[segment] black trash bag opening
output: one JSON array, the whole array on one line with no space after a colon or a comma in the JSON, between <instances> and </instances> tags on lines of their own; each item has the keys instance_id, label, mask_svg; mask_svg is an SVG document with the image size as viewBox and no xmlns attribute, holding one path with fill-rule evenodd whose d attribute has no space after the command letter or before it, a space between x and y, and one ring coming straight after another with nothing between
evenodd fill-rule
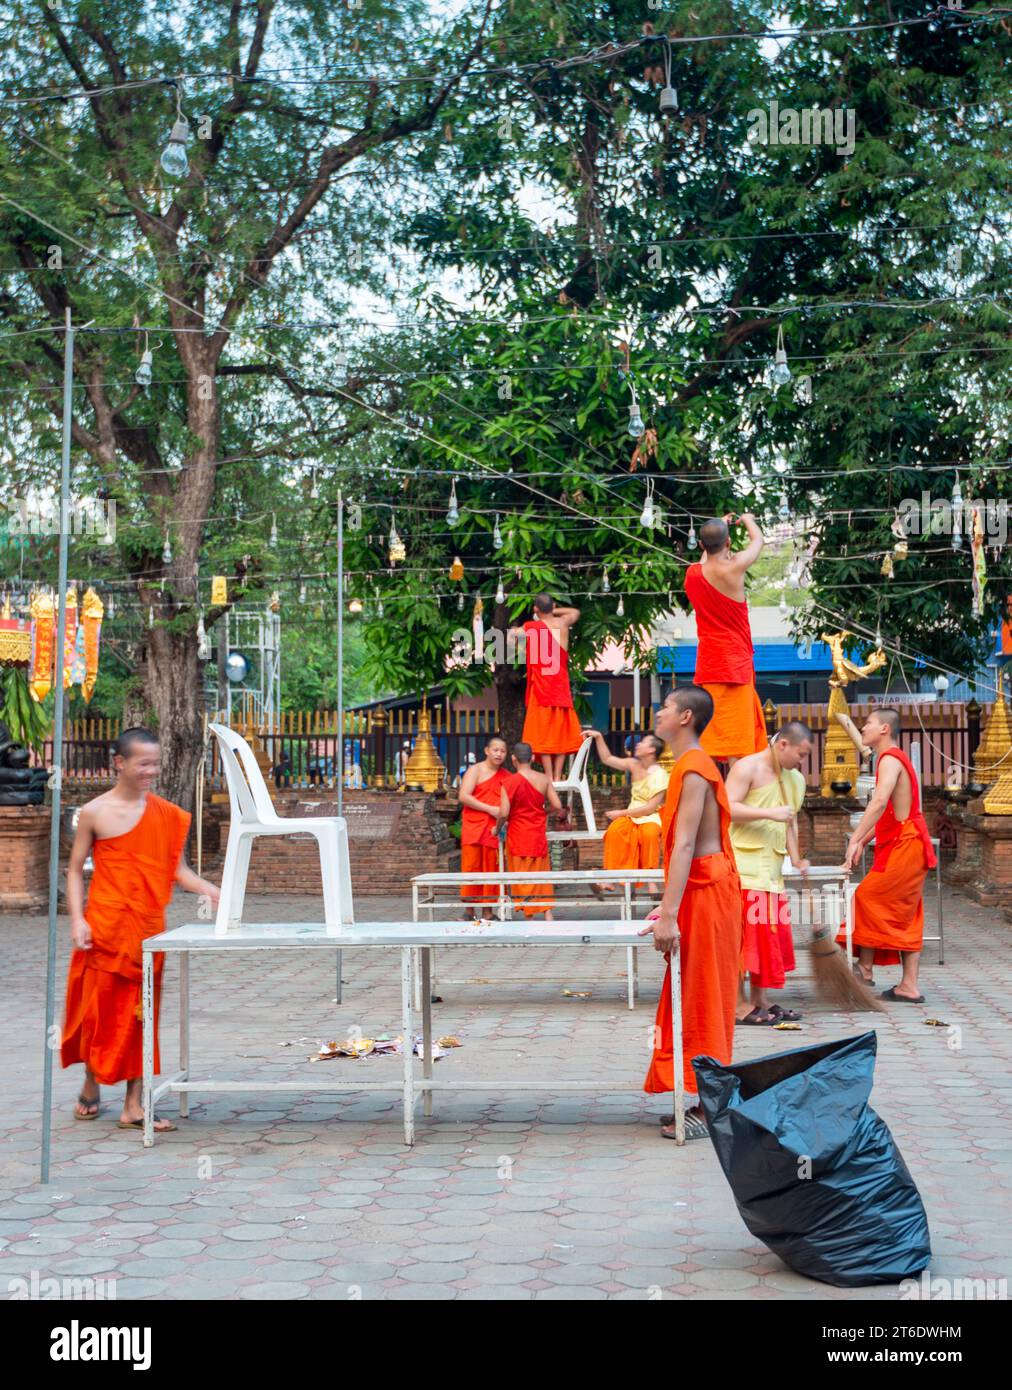
<instances>
[{"instance_id":1,"label":"black trash bag opening","mask_svg":"<svg viewBox=\"0 0 1012 1390\"><path fill-rule=\"evenodd\" d=\"M794 1269L813 1278L843 1287L897 1282L924 1269L930 1258L930 1239L923 1203L887 1126L869 1105L877 1045L876 1033L796 1049L728 1067L706 1057L692 1059L710 1137L747 1229Z\"/></svg>"}]
</instances>

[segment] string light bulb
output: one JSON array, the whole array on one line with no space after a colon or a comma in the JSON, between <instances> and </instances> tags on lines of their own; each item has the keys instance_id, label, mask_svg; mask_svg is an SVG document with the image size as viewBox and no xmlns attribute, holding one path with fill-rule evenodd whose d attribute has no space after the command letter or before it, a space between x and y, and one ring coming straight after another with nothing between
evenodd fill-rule
<instances>
[{"instance_id":1,"label":"string light bulb","mask_svg":"<svg viewBox=\"0 0 1012 1390\"><path fill-rule=\"evenodd\" d=\"M653 486L651 481L647 487L647 492L642 511L639 519L640 525L647 529L652 529L655 521L655 516L653 498Z\"/></svg>"},{"instance_id":2,"label":"string light bulb","mask_svg":"<svg viewBox=\"0 0 1012 1390\"><path fill-rule=\"evenodd\" d=\"M616 616L620 618L624 617L625 613L623 596L620 596L618 602L616 610Z\"/></svg>"},{"instance_id":3,"label":"string light bulb","mask_svg":"<svg viewBox=\"0 0 1012 1390\"><path fill-rule=\"evenodd\" d=\"M361 613L363 610L363 604L360 598L353 598L349 601L348 608L348 612L355 614Z\"/></svg>"},{"instance_id":4,"label":"string light bulb","mask_svg":"<svg viewBox=\"0 0 1012 1390\"><path fill-rule=\"evenodd\" d=\"M964 506L960 481L957 473L954 483L951 500L952 524L952 533L951 546L954 552L961 550L963 544L962 535L964 511Z\"/></svg>"},{"instance_id":5,"label":"string light bulb","mask_svg":"<svg viewBox=\"0 0 1012 1390\"><path fill-rule=\"evenodd\" d=\"M688 545L690 549L695 549L698 543L697 536L694 525L694 522L690 520L690 526L688 536Z\"/></svg>"},{"instance_id":6,"label":"string light bulb","mask_svg":"<svg viewBox=\"0 0 1012 1390\"><path fill-rule=\"evenodd\" d=\"M500 525L499 515L496 513L494 524L492 539L493 549L498 550L503 547L503 540Z\"/></svg>"},{"instance_id":7,"label":"string light bulb","mask_svg":"<svg viewBox=\"0 0 1012 1390\"><path fill-rule=\"evenodd\" d=\"M176 119L169 136L168 141L160 156L160 165L165 174L171 178L178 179L185 178L189 172L190 167L186 148L190 137L190 128L181 108L182 84L177 78L176 85Z\"/></svg>"},{"instance_id":8,"label":"string light bulb","mask_svg":"<svg viewBox=\"0 0 1012 1390\"><path fill-rule=\"evenodd\" d=\"M609 575L606 568L603 573L602 582L602 592L606 594L610 593L611 587Z\"/></svg>"},{"instance_id":9,"label":"string light bulb","mask_svg":"<svg viewBox=\"0 0 1012 1390\"><path fill-rule=\"evenodd\" d=\"M506 600L506 597L501 575L500 574L495 595L495 602L498 604L504 604Z\"/></svg>"},{"instance_id":10,"label":"string light bulb","mask_svg":"<svg viewBox=\"0 0 1012 1390\"><path fill-rule=\"evenodd\" d=\"M382 599L379 599L377 603L377 616L381 619L384 615L384 607Z\"/></svg>"},{"instance_id":11,"label":"string light bulb","mask_svg":"<svg viewBox=\"0 0 1012 1390\"><path fill-rule=\"evenodd\" d=\"M451 527L456 526L460 519L460 515L456 496L455 479L451 483L451 490L447 515L446 518L447 524Z\"/></svg>"},{"instance_id":12,"label":"string light bulb","mask_svg":"<svg viewBox=\"0 0 1012 1390\"><path fill-rule=\"evenodd\" d=\"M310 499L315 501L319 499L319 491L317 479L316 470L312 469L312 480L310 492Z\"/></svg>"},{"instance_id":13,"label":"string light bulb","mask_svg":"<svg viewBox=\"0 0 1012 1390\"><path fill-rule=\"evenodd\" d=\"M392 515L391 522L391 527L388 540L388 556L391 566L406 559L406 548L397 531L395 519Z\"/></svg>"},{"instance_id":14,"label":"string light bulb","mask_svg":"<svg viewBox=\"0 0 1012 1390\"><path fill-rule=\"evenodd\" d=\"M166 530L162 554L162 560L164 564L168 564L172 562L173 555L168 531Z\"/></svg>"},{"instance_id":15,"label":"string light bulb","mask_svg":"<svg viewBox=\"0 0 1012 1390\"><path fill-rule=\"evenodd\" d=\"M210 645L208 641L203 619L203 614L201 610L198 616L198 621L196 630L197 646L197 656L199 661L205 662L210 659Z\"/></svg>"},{"instance_id":16,"label":"string light bulb","mask_svg":"<svg viewBox=\"0 0 1012 1390\"><path fill-rule=\"evenodd\" d=\"M307 595L307 587L304 581L300 584L299 599L300 604L305 604Z\"/></svg>"},{"instance_id":17,"label":"string light bulb","mask_svg":"<svg viewBox=\"0 0 1012 1390\"><path fill-rule=\"evenodd\" d=\"M782 522L787 522L790 518L790 511L788 499L786 492L782 491L780 495L778 511L778 519Z\"/></svg>"},{"instance_id":18,"label":"string light bulb","mask_svg":"<svg viewBox=\"0 0 1012 1390\"><path fill-rule=\"evenodd\" d=\"M269 540L269 544L271 548L276 548L278 544L278 531L276 521L276 514L272 514L272 522Z\"/></svg>"},{"instance_id":19,"label":"string light bulb","mask_svg":"<svg viewBox=\"0 0 1012 1390\"><path fill-rule=\"evenodd\" d=\"M784 617L788 616L788 606L785 593L781 593L779 604L779 611L781 616Z\"/></svg>"},{"instance_id":20,"label":"string light bulb","mask_svg":"<svg viewBox=\"0 0 1012 1390\"><path fill-rule=\"evenodd\" d=\"M778 333L773 366L771 372L771 377L775 386L780 387L786 385L791 379L791 370L788 364L784 340L783 324L778 326Z\"/></svg>"},{"instance_id":21,"label":"string light bulb","mask_svg":"<svg viewBox=\"0 0 1012 1390\"><path fill-rule=\"evenodd\" d=\"M109 620L115 617L115 599L113 595L110 595L106 610L106 616Z\"/></svg>"},{"instance_id":22,"label":"string light bulb","mask_svg":"<svg viewBox=\"0 0 1012 1390\"><path fill-rule=\"evenodd\" d=\"M464 595L463 591L458 593L457 600L457 607L458 611L463 611L465 604Z\"/></svg>"},{"instance_id":23,"label":"string light bulb","mask_svg":"<svg viewBox=\"0 0 1012 1390\"><path fill-rule=\"evenodd\" d=\"M630 437L637 439L641 438L645 432L645 425L641 413L639 403L634 386L630 380L630 387L632 394L632 398L629 408L629 422L627 428L627 432Z\"/></svg>"},{"instance_id":24,"label":"string light bulb","mask_svg":"<svg viewBox=\"0 0 1012 1390\"><path fill-rule=\"evenodd\" d=\"M659 109L662 114L674 113L677 109L677 92L672 83L671 71L672 59L672 53L670 41L666 41L663 58L664 72L664 85L661 90L659 100Z\"/></svg>"},{"instance_id":25,"label":"string light bulb","mask_svg":"<svg viewBox=\"0 0 1012 1390\"><path fill-rule=\"evenodd\" d=\"M147 389L151 384L153 377L153 355L148 346L148 335L145 333L145 346L135 373L135 383L143 389Z\"/></svg>"}]
</instances>

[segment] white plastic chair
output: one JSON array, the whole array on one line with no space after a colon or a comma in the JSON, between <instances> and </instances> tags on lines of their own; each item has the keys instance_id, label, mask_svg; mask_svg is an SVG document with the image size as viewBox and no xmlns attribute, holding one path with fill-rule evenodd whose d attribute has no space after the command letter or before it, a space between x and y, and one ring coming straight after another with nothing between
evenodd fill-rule
<instances>
[{"instance_id":1,"label":"white plastic chair","mask_svg":"<svg viewBox=\"0 0 1012 1390\"><path fill-rule=\"evenodd\" d=\"M557 793L576 793L580 797L587 830L592 834L596 834L597 830L587 769L592 741L591 736L585 736L581 747L573 756L566 778L553 783Z\"/></svg>"},{"instance_id":2,"label":"white plastic chair","mask_svg":"<svg viewBox=\"0 0 1012 1390\"><path fill-rule=\"evenodd\" d=\"M320 854L326 934L338 936L342 925L352 925L354 920L346 819L334 817L282 817L277 814L251 748L241 736L225 726L214 723L208 725L218 742L230 798L230 825L223 867L220 897L214 935L224 935L241 924L251 851L257 836L309 834L317 840Z\"/></svg>"}]
</instances>

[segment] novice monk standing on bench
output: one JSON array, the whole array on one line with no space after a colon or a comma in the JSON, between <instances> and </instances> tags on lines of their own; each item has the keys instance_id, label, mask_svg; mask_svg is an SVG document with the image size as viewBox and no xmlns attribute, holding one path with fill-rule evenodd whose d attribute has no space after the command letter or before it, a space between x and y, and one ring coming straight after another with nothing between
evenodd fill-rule
<instances>
[{"instance_id":1,"label":"novice monk standing on bench","mask_svg":"<svg viewBox=\"0 0 1012 1390\"><path fill-rule=\"evenodd\" d=\"M742 941L741 889L729 835L731 813L722 779L712 759L703 751L699 740L714 710L711 695L696 685L670 691L656 718L656 727L677 760L671 772L662 819L665 886L662 901L642 935L653 932L655 949L667 953L678 948L681 974L682 1050L686 1099L685 1140L707 1136L692 1064L692 1057L707 1054L726 1066L731 1063ZM652 1094L674 1090L670 971L669 962L656 1015L654 1054L643 1089ZM662 1130L663 1137L675 1140L674 1115Z\"/></svg>"},{"instance_id":2,"label":"novice monk standing on bench","mask_svg":"<svg viewBox=\"0 0 1012 1390\"><path fill-rule=\"evenodd\" d=\"M568 667L568 651L570 631L580 617L579 609L558 605L545 593L536 596L533 603L534 617L523 625L523 629L511 629L512 636L524 636L527 674L526 695L526 715L522 733L523 742L530 744L547 777L552 781L563 780L566 754L575 752L582 746L583 734L573 704Z\"/></svg>"},{"instance_id":3,"label":"novice monk standing on bench","mask_svg":"<svg viewBox=\"0 0 1012 1390\"><path fill-rule=\"evenodd\" d=\"M610 823L603 840L603 869L608 870L631 868L658 868L660 860L661 825L660 812L668 785L668 774L659 762L665 743L656 733L643 734L635 745L633 757L617 757L610 752L602 734L591 730L599 760L607 766L630 774L632 783L629 804L625 809L607 811ZM618 891L616 884L592 884L593 891L600 896ZM650 893L659 894L658 886L651 884Z\"/></svg>"},{"instance_id":4,"label":"novice monk standing on bench","mask_svg":"<svg viewBox=\"0 0 1012 1390\"><path fill-rule=\"evenodd\" d=\"M917 980L923 940L924 917L922 892L926 874L937 862L928 827L921 810L918 783L912 763L899 747L900 717L894 709L872 709L861 731L861 740L877 755L875 788L867 807L848 844L843 866L852 870L859 861L865 844L874 836L875 848L871 869L855 891L853 943L860 959L856 969L864 983L873 985L873 964L903 964L900 983L882 992L881 998L894 1002L924 1003ZM840 933L838 944L845 944L845 934Z\"/></svg>"},{"instance_id":5,"label":"novice monk standing on bench","mask_svg":"<svg viewBox=\"0 0 1012 1390\"><path fill-rule=\"evenodd\" d=\"M484 760L469 767L462 778L458 792L458 802L462 807L461 842L461 872L494 874L499 872L499 843L496 832L500 808L500 790L508 774L503 766L507 752L506 741L499 735L492 735L484 748ZM464 920L473 920L480 905L482 917L492 918L492 904L499 898L499 887L494 883L461 885L460 897L470 909L464 912Z\"/></svg>"},{"instance_id":6,"label":"novice monk standing on bench","mask_svg":"<svg viewBox=\"0 0 1012 1390\"><path fill-rule=\"evenodd\" d=\"M752 515L744 513L739 519L748 534L748 544L738 552L731 551L729 525L731 517L707 520L700 528L699 541L704 553L702 562L688 566L683 588L695 614L698 642L694 682L708 691L714 703L714 715L701 736L702 749L713 758L731 763L737 759L766 749L767 741L764 718L754 682L754 657L745 587L745 573L761 554L765 540Z\"/></svg>"},{"instance_id":7,"label":"novice monk standing on bench","mask_svg":"<svg viewBox=\"0 0 1012 1390\"><path fill-rule=\"evenodd\" d=\"M501 786L500 818L506 822L507 871L512 872L549 872L550 866L547 833L547 813L562 814L562 804L546 774L534 771L531 765L533 753L530 744L519 742L514 745L512 757L516 772L506 777ZM527 919L544 912L546 922L554 920L551 905L554 896L552 884L510 884L510 895ZM532 898L543 905L526 906L524 900Z\"/></svg>"}]
</instances>

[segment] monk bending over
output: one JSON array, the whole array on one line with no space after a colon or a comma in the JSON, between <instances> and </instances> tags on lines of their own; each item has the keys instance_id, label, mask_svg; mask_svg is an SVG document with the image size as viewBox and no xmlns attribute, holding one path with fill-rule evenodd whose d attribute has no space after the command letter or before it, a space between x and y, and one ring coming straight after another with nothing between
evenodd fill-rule
<instances>
[{"instance_id":1,"label":"monk bending over","mask_svg":"<svg viewBox=\"0 0 1012 1390\"><path fill-rule=\"evenodd\" d=\"M579 749L584 738L573 704L568 667L568 651L570 631L580 617L579 609L559 605L547 594L538 594L533 603L534 616L519 629L511 629L512 635L524 637L527 673L526 698L527 709L521 740L530 744L546 775L553 781L563 780L566 755Z\"/></svg>"},{"instance_id":2,"label":"monk bending over","mask_svg":"<svg viewBox=\"0 0 1012 1390\"><path fill-rule=\"evenodd\" d=\"M506 777L501 786L500 818L506 822L507 867L509 872L547 872L550 868L547 829L547 811L561 815L563 805L546 774L535 771L531 766L533 751L528 743L518 742L511 753L516 772ZM527 919L543 912L546 921L553 921L551 905L554 896L552 884L514 884L510 886L510 895ZM529 898L548 906L524 905Z\"/></svg>"},{"instance_id":3,"label":"monk bending over","mask_svg":"<svg viewBox=\"0 0 1012 1390\"><path fill-rule=\"evenodd\" d=\"M726 1066L731 1062L742 938L741 890L729 836L731 814L723 782L713 760L703 751L699 740L713 712L713 701L706 691L693 685L672 691L657 714L656 727L675 757L661 819L665 882L662 901L642 935L653 932L655 949L668 955L673 948L679 951L683 1029L682 1048L686 1096L685 1139L705 1138L706 1130L691 1059L706 1054ZM656 1016L654 1054L643 1088L656 1094L674 1090L669 962ZM675 1139L674 1116L662 1129L664 1138Z\"/></svg>"},{"instance_id":4,"label":"monk bending over","mask_svg":"<svg viewBox=\"0 0 1012 1390\"><path fill-rule=\"evenodd\" d=\"M100 1112L100 1086L127 1082L120 1128L142 1128L142 1042L141 993L143 940L165 930L164 913L176 883L217 905L219 888L194 874L182 857L191 816L150 791L160 772L160 750L157 735L141 727L125 730L114 743L115 787L81 808L67 873L67 895L73 947L68 976L61 1058L64 1067L83 1061L86 1077L73 1113L77 1120L94 1120ZM154 1072L160 1071L158 1026L164 954L154 957ZM85 906L83 868L91 852L94 870ZM155 1117L155 1128L161 1131L177 1128L170 1121Z\"/></svg>"},{"instance_id":5,"label":"monk bending over","mask_svg":"<svg viewBox=\"0 0 1012 1390\"><path fill-rule=\"evenodd\" d=\"M458 792L458 802L462 807L461 844L461 873L497 873L499 869L499 841L497 836L501 787L508 774L504 767L507 751L506 741L499 735L492 735L484 748L484 760L469 767L462 778ZM461 885L460 895L466 906L463 920L473 920L481 907L481 917L492 918L492 904L498 899L500 890L495 883Z\"/></svg>"},{"instance_id":6,"label":"monk bending over","mask_svg":"<svg viewBox=\"0 0 1012 1390\"><path fill-rule=\"evenodd\" d=\"M590 736L595 739L597 756L606 766L629 773L632 783L629 804L625 809L607 811L606 816L610 823L603 840L603 869L608 870L631 868L658 868L660 860L661 820L660 814L668 784L668 774L658 761L664 750L663 740L656 734L644 734L636 743L633 757L618 757L612 754L600 732L590 730ZM619 891L616 884L593 884L593 891L599 896ZM656 885L651 885L651 894L660 894Z\"/></svg>"},{"instance_id":7,"label":"monk bending over","mask_svg":"<svg viewBox=\"0 0 1012 1390\"><path fill-rule=\"evenodd\" d=\"M853 942L858 954L857 972L868 985L873 984L873 965L903 964L900 983L880 995L888 1001L922 1003L918 975L924 923L922 891L926 873L937 864L928 826L922 813L916 773L907 755L897 746L901 722L896 710L882 708L871 711L861 731L861 739L876 755L876 785L868 805L847 846L844 865L852 870L860 860L863 847L874 836L875 849L871 869L855 892Z\"/></svg>"},{"instance_id":8,"label":"monk bending over","mask_svg":"<svg viewBox=\"0 0 1012 1390\"><path fill-rule=\"evenodd\" d=\"M700 528L699 539L703 552L702 562L687 567L684 589L695 615L698 641L694 683L706 689L714 701L714 715L701 736L702 748L713 758L730 762L767 748L764 718L754 683L754 657L745 587L745 574L761 553L764 543L762 533L750 513L738 518L748 533L748 543L740 552L731 551L729 518L707 520Z\"/></svg>"},{"instance_id":9,"label":"monk bending over","mask_svg":"<svg viewBox=\"0 0 1012 1390\"><path fill-rule=\"evenodd\" d=\"M726 786L732 817L730 836L742 889L744 916L744 966L750 980L750 999L746 1003L742 987L737 1013L739 1023L764 1026L801 1019L800 1012L770 1004L767 990L784 988L786 975L795 969L789 900L783 889L783 863L785 856L805 875L809 862L800 856L797 833L797 813L805 800L805 781L799 767L812 748L812 732L799 720L784 724L773 744L763 752L738 760L729 771Z\"/></svg>"}]
</instances>

